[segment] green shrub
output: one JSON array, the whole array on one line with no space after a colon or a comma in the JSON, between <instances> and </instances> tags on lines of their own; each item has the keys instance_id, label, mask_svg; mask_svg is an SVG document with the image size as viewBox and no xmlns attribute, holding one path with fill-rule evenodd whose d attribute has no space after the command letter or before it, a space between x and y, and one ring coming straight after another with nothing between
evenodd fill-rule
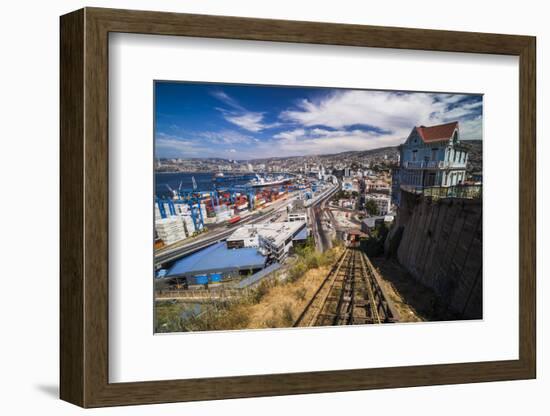
<instances>
[{"instance_id":1,"label":"green shrub","mask_svg":"<svg viewBox=\"0 0 550 416\"><path fill-rule=\"evenodd\" d=\"M269 292L270 288L274 286L273 282L271 281L272 280L264 279L258 285L251 295L251 301L256 304L260 302L267 293Z\"/></svg>"},{"instance_id":2,"label":"green shrub","mask_svg":"<svg viewBox=\"0 0 550 416\"><path fill-rule=\"evenodd\" d=\"M289 327L293 325L294 323L294 318L291 306L288 302L283 307L282 312L282 316L283 326L285 327Z\"/></svg>"},{"instance_id":3,"label":"green shrub","mask_svg":"<svg viewBox=\"0 0 550 416\"><path fill-rule=\"evenodd\" d=\"M300 278L307 272L308 268L304 261L300 260L290 267L288 275L288 279L290 282L294 282Z\"/></svg>"},{"instance_id":4,"label":"green shrub","mask_svg":"<svg viewBox=\"0 0 550 416\"><path fill-rule=\"evenodd\" d=\"M294 294L297 300L301 301L305 300L307 291L304 287L300 287L294 291Z\"/></svg>"}]
</instances>

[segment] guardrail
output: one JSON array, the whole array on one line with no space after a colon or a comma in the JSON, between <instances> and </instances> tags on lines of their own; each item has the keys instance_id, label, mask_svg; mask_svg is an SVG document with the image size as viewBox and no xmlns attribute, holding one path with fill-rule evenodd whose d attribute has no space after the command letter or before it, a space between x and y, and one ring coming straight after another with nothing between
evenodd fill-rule
<instances>
[{"instance_id":1,"label":"guardrail","mask_svg":"<svg viewBox=\"0 0 550 416\"><path fill-rule=\"evenodd\" d=\"M436 169L457 168L465 168L467 163L463 162L441 161L403 161L403 167L409 169Z\"/></svg>"},{"instance_id":2,"label":"guardrail","mask_svg":"<svg viewBox=\"0 0 550 416\"><path fill-rule=\"evenodd\" d=\"M401 189L405 191L418 194L435 199L453 198L472 199L480 199L482 196L482 185L457 185L445 187L445 186L422 187L418 187L407 185L402 185Z\"/></svg>"},{"instance_id":3,"label":"guardrail","mask_svg":"<svg viewBox=\"0 0 550 416\"><path fill-rule=\"evenodd\" d=\"M159 290L155 291L155 300L159 301L166 300L194 301L207 300L214 300L229 299L234 297L241 296L245 293L244 290L223 288L225 289L200 289L192 290L194 289L174 290Z\"/></svg>"}]
</instances>

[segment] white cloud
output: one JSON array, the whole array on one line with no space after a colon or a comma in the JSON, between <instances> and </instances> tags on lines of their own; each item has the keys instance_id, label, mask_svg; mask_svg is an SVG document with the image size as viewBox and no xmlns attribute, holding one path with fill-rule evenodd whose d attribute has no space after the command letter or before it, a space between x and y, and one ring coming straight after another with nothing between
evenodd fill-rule
<instances>
[{"instance_id":1,"label":"white cloud","mask_svg":"<svg viewBox=\"0 0 550 416\"><path fill-rule=\"evenodd\" d=\"M338 90L318 99L305 99L279 114L280 123L267 123L265 113L258 111L249 111L221 90L211 94L224 103L224 108L217 108L225 120L240 128L197 133L190 137L170 137L161 135L157 136L157 149L164 154L180 154L192 157L224 156L238 154L240 158L251 158L338 153L353 150L365 150L401 144L415 125L433 125L457 120L460 124L461 137L465 140L482 139L482 100L473 100L462 94L400 93L383 91ZM289 125L288 130L279 131L268 140L260 140L256 133L282 125Z\"/></svg>"},{"instance_id":2,"label":"white cloud","mask_svg":"<svg viewBox=\"0 0 550 416\"><path fill-rule=\"evenodd\" d=\"M437 94L437 99L442 102L446 104L454 104L464 99L464 95L460 94Z\"/></svg>"},{"instance_id":3,"label":"white cloud","mask_svg":"<svg viewBox=\"0 0 550 416\"><path fill-rule=\"evenodd\" d=\"M339 128L359 124L374 126L384 130L393 130L410 129L417 121L428 122L432 113L446 104L440 103L434 103L433 98L427 94L420 93L416 94L401 94L373 91L339 91L317 102L306 100L301 101L298 105L298 109L284 111L281 115L281 119L307 126L326 126L334 128Z\"/></svg>"},{"instance_id":4,"label":"white cloud","mask_svg":"<svg viewBox=\"0 0 550 416\"><path fill-rule=\"evenodd\" d=\"M284 111L280 115L281 119L306 127L325 126L340 129L355 125L368 125L389 133L388 134L406 137L413 127L419 125L432 125L462 118L477 113L482 102L458 104L468 96L455 94L405 93L398 93L382 91L372 91L352 90L350 91L337 91L322 99L315 101L305 99L297 104L297 108Z\"/></svg>"},{"instance_id":5,"label":"white cloud","mask_svg":"<svg viewBox=\"0 0 550 416\"><path fill-rule=\"evenodd\" d=\"M194 141L186 140L175 137L159 134L155 141L155 152L156 156L163 156L179 157L179 155L200 155L205 149L199 146L198 147Z\"/></svg>"},{"instance_id":6,"label":"white cloud","mask_svg":"<svg viewBox=\"0 0 550 416\"><path fill-rule=\"evenodd\" d=\"M291 131L287 131L281 132L275 135L274 134L274 138L288 141L294 141L298 138L302 137L306 135L306 131L307 130L299 128L301 129L296 129Z\"/></svg>"},{"instance_id":7,"label":"white cloud","mask_svg":"<svg viewBox=\"0 0 550 416\"><path fill-rule=\"evenodd\" d=\"M280 114L281 119L294 123L295 128L274 135L277 152L286 155L336 153L351 150L365 150L401 144L415 125L432 125L459 120L462 139L482 139L482 118L479 114L482 101L465 100L466 95L417 93L408 94L378 91L338 91L317 101L303 100L297 104L297 108L287 110ZM372 130L353 128L358 125L372 126Z\"/></svg>"},{"instance_id":8,"label":"white cloud","mask_svg":"<svg viewBox=\"0 0 550 416\"><path fill-rule=\"evenodd\" d=\"M252 132L258 132L262 130L279 126L280 122L268 124L263 122L265 113L248 111L235 100L223 91L215 91L211 94L231 108L231 110L220 108L216 109L221 112L225 120L239 127Z\"/></svg>"},{"instance_id":9,"label":"white cloud","mask_svg":"<svg viewBox=\"0 0 550 416\"><path fill-rule=\"evenodd\" d=\"M462 121L459 125L460 131L460 136L462 140L482 140L483 136L482 127L482 117L481 115L474 118L467 120Z\"/></svg>"},{"instance_id":10,"label":"white cloud","mask_svg":"<svg viewBox=\"0 0 550 416\"><path fill-rule=\"evenodd\" d=\"M464 104L445 111L438 115L438 117L445 121L452 121L457 120L472 114L473 110L476 110L482 106L482 101L476 101L476 102Z\"/></svg>"},{"instance_id":11,"label":"white cloud","mask_svg":"<svg viewBox=\"0 0 550 416\"><path fill-rule=\"evenodd\" d=\"M318 128L308 129L299 128L294 130L282 132L273 137L277 140L271 144L271 150L282 156L324 154L337 153L354 150L366 150L375 148L395 145L401 142L401 137L393 135L383 135L370 131L366 131L358 129L350 130L331 130Z\"/></svg>"},{"instance_id":12,"label":"white cloud","mask_svg":"<svg viewBox=\"0 0 550 416\"><path fill-rule=\"evenodd\" d=\"M242 128L252 132L258 132L266 128L261 122L263 118L263 113L257 113L249 112L242 114L238 115L228 114L224 114L224 118L229 122L234 124Z\"/></svg>"},{"instance_id":13,"label":"white cloud","mask_svg":"<svg viewBox=\"0 0 550 416\"><path fill-rule=\"evenodd\" d=\"M255 138L248 136L232 130L225 130L221 131L208 131L200 133L200 136L208 140L210 143L215 144L223 145L224 144L248 144L256 140Z\"/></svg>"},{"instance_id":14,"label":"white cloud","mask_svg":"<svg viewBox=\"0 0 550 416\"><path fill-rule=\"evenodd\" d=\"M223 157L220 152L236 153L238 151L229 145L247 143L242 140L248 140L248 144L252 140L244 138L239 139L239 136L230 136L231 132L227 132L223 135L218 136L218 133L211 133L205 132L200 135L201 137L186 138L178 136L161 133L158 134L155 141L155 157Z\"/></svg>"},{"instance_id":15,"label":"white cloud","mask_svg":"<svg viewBox=\"0 0 550 416\"><path fill-rule=\"evenodd\" d=\"M246 111L238 102L224 92L220 90L211 93L214 97L218 99L227 105L235 109L242 111Z\"/></svg>"}]
</instances>

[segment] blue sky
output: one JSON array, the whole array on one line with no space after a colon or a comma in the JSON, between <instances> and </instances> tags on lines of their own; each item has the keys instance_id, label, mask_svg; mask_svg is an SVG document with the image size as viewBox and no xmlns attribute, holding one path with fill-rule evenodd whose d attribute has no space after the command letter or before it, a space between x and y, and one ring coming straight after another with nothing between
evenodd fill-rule
<instances>
[{"instance_id":1,"label":"blue sky","mask_svg":"<svg viewBox=\"0 0 550 416\"><path fill-rule=\"evenodd\" d=\"M482 95L391 92L387 91L243 85L170 82L155 82L155 145L156 157L200 158L213 157L242 160L258 158L337 153L352 150L363 150L399 144L404 141L415 125L431 125L458 120L463 140L482 139Z\"/></svg>"}]
</instances>

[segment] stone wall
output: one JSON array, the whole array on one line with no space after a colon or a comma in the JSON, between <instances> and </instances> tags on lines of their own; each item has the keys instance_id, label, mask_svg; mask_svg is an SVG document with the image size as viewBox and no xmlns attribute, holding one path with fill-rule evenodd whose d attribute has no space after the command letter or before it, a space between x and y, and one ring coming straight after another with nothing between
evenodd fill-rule
<instances>
[{"instance_id":1,"label":"stone wall","mask_svg":"<svg viewBox=\"0 0 550 416\"><path fill-rule=\"evenodd\" d=\"M435 291L452 312L465 319L482 319L482 205L480 200L450 198L433 201L427 198L402 191L400 209L394 227L387 240L386 249L393 251L401 265L405 267L413 277ZM399 241L390 242L392 238Z\"/></svg>"}]
</instances>

